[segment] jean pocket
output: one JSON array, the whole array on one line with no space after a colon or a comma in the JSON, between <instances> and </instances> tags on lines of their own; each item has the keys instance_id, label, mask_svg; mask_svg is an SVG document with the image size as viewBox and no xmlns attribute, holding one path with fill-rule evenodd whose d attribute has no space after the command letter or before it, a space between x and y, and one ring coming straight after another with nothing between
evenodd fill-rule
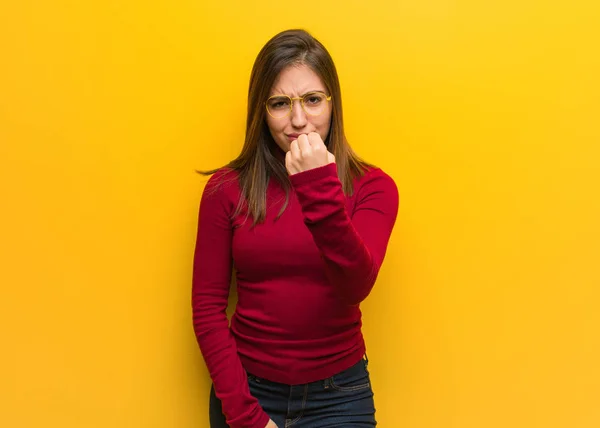
<instances>
[{"instance_id":1,"label":"jean pocket","mask_svg":"<svg viewBox=\"0 0 600 428\"><path fill-rule=\"evenodd\" d=\"M335 390L349 392L358 391L370 388L371 386L369 374L366 368L365 360L361 360L356 364L348 369L337 374L328 379L329 385Z\"/></svg>"}]
</instances>

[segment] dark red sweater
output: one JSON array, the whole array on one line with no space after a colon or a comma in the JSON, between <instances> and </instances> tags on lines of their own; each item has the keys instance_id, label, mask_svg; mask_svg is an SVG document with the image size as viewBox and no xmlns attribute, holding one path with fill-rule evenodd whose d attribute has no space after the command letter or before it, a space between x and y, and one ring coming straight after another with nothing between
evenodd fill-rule
<instances>
[{"instance_id":1,"label":"dark red sweater","mask_svg":"<svg viewBox=\"0 0 600 428\"><path fill-rule=\"evenodd\" d=\"M302 384L327 378L350 367L361 359L365 351L361 328L360 302L368 295L374 284L397 216L398 194L394 181L380 169L372 169L354 183L354 196L344 196L335 163L325 166L290 176L292 187L289 204L282 216L275 220L286 197L282 187L274 180L270 181L267 192L267 214L265 223L252 228L252 217L244 221L244 214L231 218L238 204L240 191L236 172L223 169L211 177L202 196L194 261L192 302L194 326L198 342L228 422L232 428L264 428L269 418L249 391L246 371L259 377L286 384ZM232 268L236 271L238 302L230 327L226 315Z\"/></svg>"}]
</instances>

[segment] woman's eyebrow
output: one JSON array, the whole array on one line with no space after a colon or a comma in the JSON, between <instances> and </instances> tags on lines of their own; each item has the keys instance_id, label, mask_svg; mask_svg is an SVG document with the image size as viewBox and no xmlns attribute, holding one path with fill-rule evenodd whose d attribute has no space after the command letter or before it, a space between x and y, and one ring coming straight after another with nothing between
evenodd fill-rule
<instances>
[{"instance_id":1,"label":"woman's eyebrow","mask_svg":"<svg viewBox=\"0 0 600 428\"><path fill-rule=\"evenodd\" d=\"M302 95L301 96L303 97L309 94L317 92L325 93L325 90L318 89L316 90L311 90L306 92Z\"/></svg>"},{"instance_id":2,"label":"woman's eyebrow","mask_svg":"<svg viewBox=\"0 0 600 428\"><path fill-rule=\"evenodd\" d=\"M317 89L313 90L310 90L299 96L302 97L303 97L309 94L317 92L324 93L325 93L325 90L321 89ZM293 98L293 97L282 92L278 93L274 93L271 97L278 96L283 96L283 95Z\"/></svg>"}]
</instances>

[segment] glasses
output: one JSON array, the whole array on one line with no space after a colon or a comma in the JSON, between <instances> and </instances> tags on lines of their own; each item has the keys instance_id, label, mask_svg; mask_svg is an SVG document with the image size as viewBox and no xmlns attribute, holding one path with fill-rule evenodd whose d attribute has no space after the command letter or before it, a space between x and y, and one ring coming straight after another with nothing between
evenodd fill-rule
<instances>
[{"instance_id":1,"label":"glasses","mask_svg":"<svg viewBox=\"0 0 600 428\"><path fill-rule=\"evenodd\" d=\"M300 100L301 105L306 114L312 116L318 116L324 111L331 97L322 92L311 92L299 97L290 97L286 95L275 95L269 98L266 103L266 107L268 114L272 117L277 119L289 116L292 112L294 100Z\"/></svg>"}]
</instances>

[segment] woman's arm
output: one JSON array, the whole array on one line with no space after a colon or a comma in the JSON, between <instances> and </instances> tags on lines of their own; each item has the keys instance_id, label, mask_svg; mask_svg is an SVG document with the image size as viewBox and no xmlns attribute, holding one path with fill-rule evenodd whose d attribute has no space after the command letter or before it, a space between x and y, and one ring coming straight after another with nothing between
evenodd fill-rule
<instances>
[{"instance_id":1,"label":"woman's arm","mask_svg":"<svg viewBox=\"0 0 600 428\"><path fill-rule=\"evenodd\" d=\"M335 163L329 164L291 175L290 179L303 211L305 222L322 254L328 278L339 290L341 296L350 304L357 305L368 296L374 284L385 255L390 236L397 216L399 200L397 188L392 178L379 169L369 171L363 179L357 191L354 212L348 213L346 209L346 201Z\"/></svg>"},{"instance_id":2,"label":"woman's arm","mask_svg":"<svg viewBox=\"0 0 600 428\"><path fill-rule=\"evenodd\" d=\"M223 173L217 172L208 182L201 200L196 244L194 257L192 294L193 324L198 343L214 385L216 395L220 399L227 422L232 428L264 428L269 421L269 417L250 393L246 373L238 356L235 341L229 330L229 323L226 315L232 268L231 244L232 236L232 228L230 218L234 205L226 192L228 185L218 183L223 180Z\"/></svg>"}]
</instances>

